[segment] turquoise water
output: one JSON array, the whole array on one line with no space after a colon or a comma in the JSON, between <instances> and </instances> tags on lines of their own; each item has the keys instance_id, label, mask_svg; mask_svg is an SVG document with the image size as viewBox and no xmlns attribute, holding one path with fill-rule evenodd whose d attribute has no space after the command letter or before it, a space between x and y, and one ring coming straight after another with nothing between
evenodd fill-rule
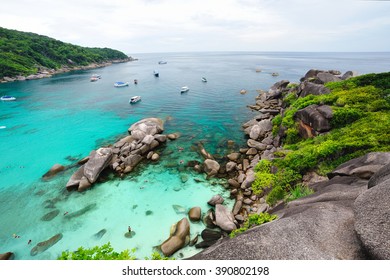
<instances>
[{"instance_id":1,"label":"turquoise water","mask_svg":"<svg viewBox=\"0 0 390 280\"><path fill-rule=\"evenodd\" d=\"M355 70L361 74L365 73L389 71L390 53L178 53L165 54L144 54L132 55L140 60L98 69L57 75L49 79L4 84L0 85L0 95L12 95L18 99L14 102L0 102L0 128L0 252L14 251L16 259L55 259L63 250L74 250L81 246L90 247L110 242L117 251L135 248L137 257L150 256L154 246L159 244L169 237L170 226L186 215L175 211L172 205L179 205L185 209L200 205L204 214L209 207L206 202L215 194L222 194L226 199L226 205L231 208L233 201L229 200L225 180L206 180L203 174L198 174L180 164L181 160L202 160L195 148L200 141L206 150L220 158L232 151L227 144L228 139L235 142L234 150L244 145L246 140L240 126L256 114L245 107L254 103L258 88L266 90L274 83L282 79L297 81L311 68L324 69ZM181 136L178 140L169 142L160 150L161 160L154 164L143 164L127 177L122 179L114 178L108 182L95 184L93 188L84 193L66 192L65 185L75 168L71 168L49 181L44 181L40 178L55 162L69 167L79 159L88 155L91 150L110 143L126 135L128 127L133 123L145 117L158 117L165 120L165 133L179 132ZM30 251L37 243L48 239L58 233L63 233L63 238L48 250L35 256L30 256ZM65 212L73 213L91 204L91 209L81 216L69 219L64 216ZM193 248L188 247L176 254L175 258L188 257L197 251ZM57 209L60 214L50 221L41 221L42 216ZM191 236L203 229L202 223L191 223ZM137 235L130 239L124 237L128 225L132 226ZM142 101L134 105L127 104L132 95L142 95ZM117 81L129 81L129 87L116 88L112 85ZM92 83L88 80L93 73L102 75L102 80ZM103 229L107 231L99 240L93 235ZM191 89L188 93L180 94L180 88L186 85ZM160 78L153 77L153 69L160 72ZM271 72L279 72L279 77L271 77ZM166 65L157 65L160 60L168 61ZM246 95L239 94L241 89L247 89ZM207 78L207 84L200 81L203 76ZM131 82L138 78L138 86ZM14 232L21 238L12 238ZM257 68L263 69L260 73L255 72Z\"/></svg>"}]
</instances>

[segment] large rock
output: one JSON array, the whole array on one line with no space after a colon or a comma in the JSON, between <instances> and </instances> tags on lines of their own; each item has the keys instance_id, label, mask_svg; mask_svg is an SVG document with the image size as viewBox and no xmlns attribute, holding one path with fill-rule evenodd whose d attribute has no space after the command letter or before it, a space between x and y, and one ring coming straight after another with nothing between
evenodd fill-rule
<instances>
[{"instance_id":1,"label":"large rock","mask_svg":"<svg viewBox=\"0 0 390 280\"><path fill-rule=\"evenodd\" d=\"M190 226L189 222L187 218L184 218L178 222L175 226L171 236L159 246L162 252L165 256L170 256L180 249L184 247L189 242L190 232Z\"/></svg>"},{"instance_id":2,"label":"large rock","mask_svg":"<svg viewBox=\"0 0 390 280\"><path fill-rule=\"evenodd\" d=\"M223 230L227 232L231 232L233 230L237 229L237 228L234 222L234 217L231 211L229 211L226 207L221 204L217 204L215 210L215 224Z\"/></svg>"},{"instance_id":3,"label":"large rock","mask_svg":"<svg viewBox=\"0 0 390 280\"><path fill-rule=\"evenodd\" d=\"M163 120L162 120L158 118L147 118L139 121L130 126L128 130L131 135L133 135L136 131L145 133L143 134L145 135L154 135L163 132L164 128L163 124ZM138 138L137 140L143 140L139 138Z\"/></svg>"},{"instance_id":4,"label":"large rock","mask_svg":"<svg viewBox=\"0 0 390 280\"><path fill-rule=\"evenodd\" d=\"M225 201L224 200L222 196L218 194L219 195L214 195L207 203L211 206L216 206L217 204L221 204Z\"/></svg>"},{"instance_id":5,"label":"large rock","mask_svg":"<svg viewBox=\"0 0 390 280\"><path fill-rule=\"evenodd\" d=\"M362 193L356 200L354 206L355 206L354 210L356 218L355 227L357 233L364 247L368 253L371 259L390 260L390 205L389 201L390 197L390 178Z\"/></svg>"},{"instance_id":6,"label":"large rock","mask_svg":"<svg viewBox=\"0 0 390 280\"><path fill-rule=\"evenodd\" d=\"M373 152L365 155L348 161L344 163L339 166L334 170L327 175L329 179L335 176L356 176L361 178L368 179L375 173L381 169L385 165L390 164L390 152L382 153L384 152Z\"/></svg>"},{"instance_id":7,"label":"large rock","mask_svg":"<svg viewBox=\"0 0 390 280\"><path fill-rule=\"evenodd\" d=\"M318 73L317 76L318 80L322 83L325 84L329 82L333 82L340 81L342 80L338 77L330 73L326 72L320 72L322 73Z\"/></svg>"},{"instance_id":8,"label":"large rock","mask_svg":"<svg viewBox=\"0 0 390 280\"><path fill-rule=\"evenodd\" d=\"M220 166L218 162L214 160L210 159L206 159L204 162L204 170L209 177L216 175L219 171L220 170Z\"/></svg>"},{"instance_id":9,"label":"large rock","mask_svg":"<svg viewBox=\"0 0 390 280\"><path fill-rule=\"evenodd\" d=\"M5 253L1 253L0 256L0 260L9 260L13 258L14 257L14 253L12 252L7 252Z\"/></svg>"},{"instance_id":10,"label":"large rock","mask_svg":"<svg viewBox=\"0 0 390 280\"><path fill-rule=\"evenodd\" d=\"M328 94L330 93L330 89L321 84L317 84L305 81L306 82L301 83L299 87L298 94L300 97L304 97L310 94L317 95Z\"/></svg>"},{"instance_id":11,"label":"large rock","mask_svg":"<svg viewBox=\"0 0 390 280\"><path fill-rule=\"evenodd\" d=\"M354 177L336 177L329 181L316 184L317 192L309 196L290 202L287 207L276 212L278 219L249 230L232 239L228 238L220 240L213 246L190 258L191 259L239 259L243 260L276 259L286 260L311 259L315 260L324 259L365 259L366 256L354 229L354 223L353 202L366 188L367 181Z\"/></svg>"},{"instance_id":12,"label":"large rock","mask_svg":"<svg viewBox=\"0 0 390 280\"><path fill-rule=\"evenodd\" d=\"M66 185L66 188L69 192L72 188L76 188L79 186L80 182L84 175L84 165L82 165L82 166L78 168L76 172L71 176Z\"/></svg>"},{"instance_id":13,"label":"large rock","mask_svg":"<svg viewBox=\"0 0 390 280\"><path fill-rule=\"evenodd\" d=\"M249 133L249 137L254 140L261 138L261 139L265 137L267 133L268 132L272 131L272 123L270 120L266 119L267 120L262 120L252 127Z\"/></svg>"},{"instance_id":14,"label":"large rock","mask_svg":"<svg viewBox=\"0 0 390 280\"><path fill-rule=\"evenodd\" d=\"M66 169L65 168L63 165L59 164L55 164L42 176L44 180L45 179L48 179L54 176L58 173Z\"/></svg>"},{"instance_id":15,"label":"large rock","mask_svg":"<svg viewBox=\"0 0 390 280\"><path fill-rule=\"evenodd\" d=\"M390 180L390 163L385 165L376 172L370 179L368 183L368 188L371 188L387 180Z\"/></svg>"},{"instance_id":16,"label":"large rock","mask_svg":"<svg viewBox=\"0 0 390 280\"><path fill-rule=\"evenodd\" d=\"M92 151L90 155L90 158L84 167L84 175L88 180L92 185L98 178L98 177L103 170L109 165L113 154L111 148L99 148L96 152Z\"/></svg>"},{"instance_id":17,"label":"large rock","mask_svg":"<svg viewBox=\"0 0 390 280\"><path fill-rule=\"evenodd\" d=\"M283 93L287 86L290 82L287 80L283 80L276 83L269 89L268 94L266 98L266 100L276 99L280 97Z\"/></svg>"},{"instance_id":18,"label":"large rock","mask_svg":"<svg viewBox=\"0 0 390 280\"><path fill-rule=\"evenodd\" d=\"M320 106L314 104L302 109L297 111L294 115L294 120L301 121L305 124L311 127L314 131L321 132L325 132L330 130L331 128L330 124L330 120L332 116L332 111L330 107L326 105Z\"/></svg>"},{"instance_id":19,"label":"large rock","mask_svg":"<svg viewBox=\"0 0 390 280\"><path fill-rule=\"evenodd\" d=\"M199 207L194 207L190 209L188 214L190 221L195 222L200 221L201 217L201 208Z\"/></svg>"}]
</instances>

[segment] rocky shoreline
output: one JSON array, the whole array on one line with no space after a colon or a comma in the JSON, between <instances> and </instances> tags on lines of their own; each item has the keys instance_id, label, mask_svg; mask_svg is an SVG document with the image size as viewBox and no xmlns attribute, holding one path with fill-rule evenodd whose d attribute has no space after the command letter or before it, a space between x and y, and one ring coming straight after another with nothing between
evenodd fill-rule
<instances>
[{"instance_id":1,"label":"rocky shoreline","mask_svg":"<svg viewBox=\"0 0 390 280\"><path fill-rule=\"evenodd\" d=\"M39 67L37 72L38 73L26 76L20 75L13 77L0 77L0 83L5 83L19 81L24 81L48 78L52 77L53 75L65 73L73 71L82 70L87 70L105 67L111 65L115 63L122 63L137 60L131 57L126 58L128 59L121 59L109 61L101 63L94 63L84 66L80 66L72 65L75 63L69 60L69 65L65 65L58 69L50 69L42 67Z\"/></svg>"},{"instance_id":2,"label":"rocky shoreline","mask_svg":"<svg viewBox=\"0 0 390 280\"><path fill-rule=\"evenodd\" d=\"M381 231L382 219L375 217L375 213L365 213L365 206L380 201L386 205L385 197L381 197L379 189L385 189L389 183L390 165L390 153L372 153L360 158L352 160L340 166L326 177L314 176L317 174L307 174L304 178L305 183L316 191L313 195L296 200L286 205L281 201L272 207L265 202L264 195L256 195L252 189L252 184L255 180L255 167L261 159L273 160L283 150L282 141L285 132L281 129L278 135L273 134L273 119L278 115L283 115L286 104L283 96L292 92L297 98L312 94L317 95L329 93L328 89L323 85L327 82L347 79L355 75L351 70L343 75L338 71L309 70L297 85L285 80L276 83L267 91L259 91L255 104L247 106L260 114L243 125L247 140L246 146L217 160L199 144L198 148L204 162L194 161L183 163L188 167L200 173L205 173L208 179L215 177L225 178L227 182L226 187L235 203L232 209L227 208L221 195L214 196L207 202L212 208L205 213L196 205L187 212L182 209L177 209L189 216L182 219L172 226L169 238L158 247L165 256L170 256L187 245L199 248L208 248L190 259L365 259L369 258L390 259L389 250L379 237L372 235L370 226L374 226ZM110 145L90 152L90 156L80 161L78 170L72 175L66 186L67 190L84 191L92 187L104 170L109 170L121 178L130 172L143 160L158 161L160 156L155 150L169 140L173 141L177 138L177 134L164 135L163 120L155 118L148 118L131 125L128 131L129 135ZM323 134L330 130L329 123L333 116L332 109L325 105L311 105L295 113L294 118L299 124L299 135L305 138ZM230 232L243 226L250 214L275 213L279 218L274 221L247 231L234 239L226 238ZM190 222L202 221L206 228L199 234L191 237ZM56 165L43 176L47 179L66 168L62 166ZM367 219L372 219L376 223L368 225ZM10 258L10 254L6 253L0 256ZM374 190L366 190L375 186Z\"/></svg>"}]
</instances>

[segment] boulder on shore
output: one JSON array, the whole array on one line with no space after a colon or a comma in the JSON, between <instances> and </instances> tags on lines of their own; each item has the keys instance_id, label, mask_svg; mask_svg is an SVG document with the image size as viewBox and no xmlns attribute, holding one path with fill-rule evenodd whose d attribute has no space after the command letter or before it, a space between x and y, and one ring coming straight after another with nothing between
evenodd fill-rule
<instances>
[{"instance_id":1,"label":"boulder on shore","mask_svg":"<svg viewBox=\"0 0 390 280\"><path fill-rule=\"evenodd\" d=\"M190 226L189 222L187 218L184 218L178 222L175 226L173 231L170 237L160 245L160 248L162 252L166 257L170 256L180 249L187 245L189 243L190 235Z\"/></svg>"}]
</instances>

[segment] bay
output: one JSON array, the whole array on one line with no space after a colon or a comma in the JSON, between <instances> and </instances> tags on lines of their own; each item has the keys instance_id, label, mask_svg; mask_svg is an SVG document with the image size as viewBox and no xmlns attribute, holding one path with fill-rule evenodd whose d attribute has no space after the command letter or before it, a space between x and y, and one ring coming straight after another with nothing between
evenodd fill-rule
<instances>
[{"instance_id":1,"label":"bay","mask_svg":"<svg viewBox=\"0 0 390 280\"><path fill-rule=\"evenodd\" d=\"M206 180L204 176L182 166L181 161L202 160L196 150L198 143L202 143L207 151L220 157L245 145L246 140L240 126L256 114L248 109L247 105L254 104L258 89L266 90L277 81L286 79L296 83L309 69L338 70L344 72L352 69L360 74L389 71L390 53L301 53L218 52L214 53L195 53L133 54L137 61L86 71L57 75L49 79L0 84L0 95L16 96L16 101L0 103L0 228L0 252L13 251L16 259L56 259L63 250L76 250L79 246L90 247L111 242L116 251L135 248L137 257L142 258L150 255L154 247L168 238L170 226L186 215L175 211L172 205L180 205L186 210L194 206L201 206L204 213L210 208L206 202L214 194L223 194L228 207L233 206L223 180ZM146 117L157 117L165 120L165 134L178 132L181 136L178 140L169 142L161 151L161 160L155 164L143 164L127 177L122 179L114 178L107 182L97 184L85 193L66 192L65 185L75 168L71 168L51 180L45 181L40 177L56 162L70 167L78 160L88 155L91 150L113 142L127 134L127 129L133 123ZM60 232L64 237L52 247L32 257L30 251L37 243L48 239ZM187 248L174 255L177 259L187 257L197 252L193 247ZM86 207L90 210L70 220L65 213L74 213ZM42 221L42 217L54 210L59 210L59 214L48 221ZM203 225L190 223L192 236L203 229ZM132 238L123 237L129 224L137 234ZM134 95L142 95L142 101L131 106L128 101ZM116 88L112 85L117 81L130 82L128 87ZM89 79L92 74L99 74L103 78L93 84ZM189 92L180 94L181 86L189 86ZM227 140L235 141L234 149L228 147ZM153 70L158 70L161 77L154 77ZM201 77L207 77L207 84L201 81ZM98 240L95 233L104 232ZM240 94L240 89L245 89L248 93ZM273 72L279 73L279 77L272 77ZM157 64L162 59L168 64ZM134 79L138 79L138 85L133 84ZM21 237L13 238L13 233Z\"/></svg>"}]
</instances>

